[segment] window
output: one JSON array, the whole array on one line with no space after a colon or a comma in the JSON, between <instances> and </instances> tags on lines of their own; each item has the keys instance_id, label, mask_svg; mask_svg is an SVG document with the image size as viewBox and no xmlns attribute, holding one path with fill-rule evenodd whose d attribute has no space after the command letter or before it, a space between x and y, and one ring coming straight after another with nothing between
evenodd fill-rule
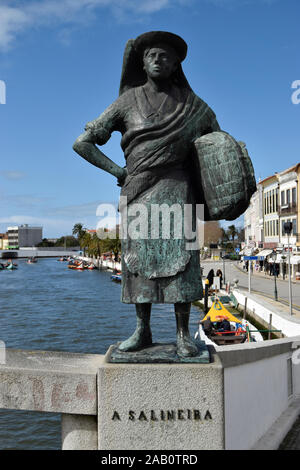
<instances>
[{"instance_id":1,"label":"window","mask_svg":"<svg viewBox=\"0 0 300 470\"><path fill-rule=\"evenodd\" d=\"M297 230L296 219L293 219L292 221L293 227L292 231L293 235L296 235L297 234Z\"/></svg>"},{"instance_id":2,"label":"window","mask_svg":"<svg viewBox=\"0 0 300 470\"><path fill-rule=\"evenodd\" d=\"M287 204L290 204L290 190L289 188L286 192L286 200Z\"/></svg>"},{"instance_id":3,"label":"window","mask_svg":"<svg viewBox=\"0 0 300 470\"><path fill-rule=\"evenodd\" d=\"M281 205L285 205L285 192L283 191L281 191Z\"/></svg>"},{"instance_id":4,"label":"window","mask_svg":"<svg viewBox=\"0 0 300 470\"><path fill-rule=\"evenodd\" d=\"M292 188L292 204L295 205L296 203L296 188Z\"/></svg>"}]
</instances>

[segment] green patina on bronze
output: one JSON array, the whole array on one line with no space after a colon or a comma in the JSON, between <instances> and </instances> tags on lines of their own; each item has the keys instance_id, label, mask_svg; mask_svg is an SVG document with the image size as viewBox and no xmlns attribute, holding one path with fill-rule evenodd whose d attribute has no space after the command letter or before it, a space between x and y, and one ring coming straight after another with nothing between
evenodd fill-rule
<instances>
[{"instance_id":1,"label":"green patina on bronze","mask_svg":"<svg viewBox=\"0 0 300 470\"><path fill-rule=\"evenodd\" d=\"M255 189L255 180L252 165L244 145L238 143L226 133L221 131L214 112L191 89L181 67L187 51L187 44L179 36L166 32L155 31L143 34L135 40L129 40L125 48L119 98L96 119L86 125L86 132L77 139L73 147L76 152L91 163L115 176L121 188L122 202L126 197L127 205L120 204L121 214L132 209L134 204L142 204L145 211L150 215L153 205L178 206L184 215L185 205L195 208L197 204L204 204L206 220L235 219L245 210ZM152 303L174 303L177 328L177 353L179 357L196 357L199 350L190 336L188 327L191 302L202 298L202 288L199 251L187 249L187 242L191 242L184 231L184 223L188 221L192 231L196 231L196 213L194 209L188 218L180 220L183 238L177 238L178 221L172 218L170 239L163 237L162 217L160 218L158 236L153 240L151 229L151 218L140 240L128 237L122 241L122 302L136 304L137 328L130 338L119 345L119 351L128 352L139 350L152 344L150 317ZM122 134L121 144L126 162L126 168L121 168L102 153L95 145L105 145L114 130Z\"/></svg>"}]
</instances>

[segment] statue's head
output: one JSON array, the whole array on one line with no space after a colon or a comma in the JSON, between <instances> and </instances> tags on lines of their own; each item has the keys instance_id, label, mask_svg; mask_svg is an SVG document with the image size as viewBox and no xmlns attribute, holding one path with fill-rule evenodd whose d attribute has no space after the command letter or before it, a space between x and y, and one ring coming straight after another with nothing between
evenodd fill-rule
<instances>
[{"instance_id":1,"label":"statue's head","mask_svg":"<svg viewBox=\"0 0 300 470\"><path fill-rule=\"evenodd\" d=\"M176 55L179 62L181 62L185 59L187 52L187 45L183 39L177 35L169 32L161 31L152 31L143 34L137 37L134 42L134 47L138 54L143 57L146 51L153 47L158 46L162 46L167 47L169 51L173 51Z\"/></svg>"},{"instance_id":2,"label":"statue's head","mask_svg":"<svg viewBox=\"0 0 300 470\"><path fill-rule=\"evenodd\" d=\"M169 32L159 31L150 31L139 36L134 40L129 40L125 48L122 73L120 87L120 94L130 88L144 84L149 77L156 79L170 79L180 87L190 88L182 70L181 63L185 58L187 53L187 45L183 39L177 35Z\"/></svg>"},{"instance_id":3,"label":"statue's head","mask_svg":"<svg viewBox=\"0 0 300 470\"><path fill-rule=\"evenodd\" d=\"M134 47L139 55L143 60L143 69L147 75L154 79L167 79L172 76L174 72L178 69L179 64L183 61L186 56L187 50L187 46L184 40L173 33L161 31L154 31L145 33L137 37L134 43Z\"/></svg>"},{"instance_id":4,"label":"statue's head","mask_svg":"<svg viewBox=\"0 0 300 470\"><path fill-rule=\"evenodd\" d=\"M157 44L152 46L147 47L144 51L143 58L143 68L147 75L149 79L149 77L155 80L162 80L169 79L171 76L177 69L180 62L177 54L175 50L170 46L166 44Z\"/></svg>"}]
</instances>

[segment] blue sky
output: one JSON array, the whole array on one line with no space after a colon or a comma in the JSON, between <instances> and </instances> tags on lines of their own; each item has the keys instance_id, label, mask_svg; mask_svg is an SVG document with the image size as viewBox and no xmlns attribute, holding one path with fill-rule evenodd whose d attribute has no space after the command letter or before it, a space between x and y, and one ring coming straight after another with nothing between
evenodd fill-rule
<instances>
[{"instance_id":1,"label":"blue sky","mask_svg":"<svg viewBox=\"0 0 300 470\"><path fill-rule=\"evenodd\" d=\"M43 225L46 238L70 234L74 223L83 222L89 229L97 225L96 208L99 203L117 201L119 193L114 178L81 159L72 149L73 142L83 130L85 123L95 118L117 98L124 47L127 40L147 31L156 30L171 31L183 37L189 46L183 68L193 90L212 107L222 128L239 140L245 141L252 160L257 178L264 178L299 162L299 130L300 104L292 103L292 82L300 80L299 59L299 24L300 0L38 0L0 0L0 80L6 84L6 104L0 104L0 231L5 231L8 225L26 223ZM120 144L120 134L116 133L102 150L112 159L123 166L124 162Z\"/></svg>"}]
</instances>

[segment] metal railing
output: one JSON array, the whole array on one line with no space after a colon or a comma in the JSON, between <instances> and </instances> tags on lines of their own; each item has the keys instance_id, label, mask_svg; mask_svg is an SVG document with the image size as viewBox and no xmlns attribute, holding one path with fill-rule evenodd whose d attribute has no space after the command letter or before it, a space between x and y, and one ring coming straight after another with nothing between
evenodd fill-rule
<instances>
[{"instance_id":1,"label":"metal railing","mask_svg":"<svg viewBox=\"0 0 300 470\"><path fill-rule=\"evenodd\" d=\"M281 215L285 215L297 213L297 203L295 202L290 202L292 203L282 204L279 208L279 214Z\"/></svg>"}]
</instances>

